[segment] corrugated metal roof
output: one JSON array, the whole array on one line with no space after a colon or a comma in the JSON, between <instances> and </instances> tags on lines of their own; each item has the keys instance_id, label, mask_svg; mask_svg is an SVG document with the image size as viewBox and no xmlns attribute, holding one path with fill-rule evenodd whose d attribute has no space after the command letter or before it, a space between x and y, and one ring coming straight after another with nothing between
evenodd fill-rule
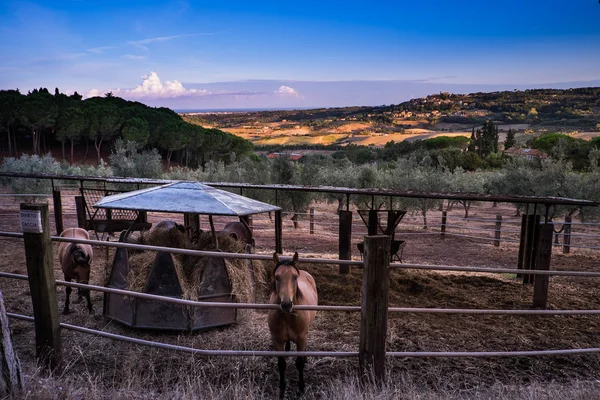
<instances>
[{"instance_id":1,"label":"corrugated metal roof","mask_svg":"<svg viewBox=\"0 0 600 400\"><path fill-rule=\"evenodd\" d=\"M118 194L105 197L92 206L96 208L139 210L163 212L190 213L213 215L242 216L279 210L282 208L196 182L177 182L156 187Z\"/></svg>"}]
</instances>

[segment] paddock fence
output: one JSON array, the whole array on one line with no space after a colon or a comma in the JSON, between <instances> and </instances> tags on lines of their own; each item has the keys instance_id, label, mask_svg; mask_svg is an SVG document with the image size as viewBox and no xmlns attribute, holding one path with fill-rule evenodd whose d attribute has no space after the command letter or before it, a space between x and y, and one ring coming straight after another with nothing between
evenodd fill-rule
<instances>
[{"instance_id":1,"label":"paddock fence","mask_svg":"<svg viewBox=\"0 0 600 400\"><path fill-rule=\"evenodd\" d=\"M111 288L102 286L61 281L54 278L52 242L84 243L99 247L109 247L153 251L165 251L176 254L259 260L272 260L270 255L202 251L94 240L85 240L50 236L48 204L23 204L23 209L30 211L40 211L43 232L0 232L0 237L24 241L28 275L0 272L0 278L26 280L30 284L34 317L8 312L9 317L34 323L36 327L36 348L40 362L49 366L59 365L61 361L54 348L60 341L60 328L125 342L168 350L180 351L204 356L275 357L309 356L314 357L359 357L359 374L363 377L372 371L377 379L382 379L385 372L385 357L515 357L571 355L600 352L600 348L584 348L522 351L442 352L385 352L387 319L389 313L423 313L493 315L546 315L550 316L591 315L600 315L600 310L495 309L461 309L388 307L389 287L389 270L394 269L411 269L476 273L518 274L525 271L511 268L474 267L460 266L390 263L389 236L365 236L365 261L319 258L301 258L300 262L315 264L323 267L345 265L363 270L363 290L361 306L349 306L326 305L314 306L295 306L300 310L315 310L325 312L360 312L360 341L358 351L344 352L317 351L287 352L248 350L207 350L152 341L59 322L56 286L67 286L195 307L254 309L264 310L279 308L273 304L241 303L218 303L195 301ZM600 278L600 273L583 271L553 271L544 269L543 263L539 263L540 269L527 271L529 275L536 276L534 295L548 285L548 277L553 276L566 276L588 278Z\"/></svg>"},{"instance_id":2,"label":"paddock fence","mask_svg":"<svg viewBox=\"0 0 600 400\"><path fill-rule=\"evenodd\" d=\"M423 198L441 200L445 199L450 202L465 201L497 202L533 205L534 213L541 213L544 206L546 213L545 223L549 222L554 224L554 234L553 247L559 247L565 255L573 249L600 250L600 223L590 222L574 222L569 215L562 221L548 221L548 207L552 205L592 206L598 205L591 201L557 198L524 196L488 195L461 193L422 193L383 189L365 189L284 185L261 185L225 182L204 182L209 185L237 192L242 195L250 190L273 192L276 204L280 192L311 192L317 194L334 194L345 198L345 210L350 210L350 196L372 197L372 204L376 196L382 199L389 198L390 208L395 198ZM502 243L515 244L520 242L520 227L524 224L522 219L506 218L499 215L494 218L462 218L448 214L447 210L431 211L428 218L427 230L421 229L413 219L410 224L401 223L394 232L399 237L440 235L442 237L462 237L490 243L497 247ZM93 177L85 176L63 176L39 174L22 174L0 173L0 177L22 181L33 180L46 183L48 194L43 195L33 194L28 196L52 196L56 230L62 232L62 215L76 215L76 210L69 206L63 209L61 198L61 191L70 196L84 188L108 191L115 190L123 191L143 188L154 185L178 182L173 180ZM339 215L335 213L316 212L313 207L306 213L285 211L281 213L287 217L281 221L283 232L306 231L310 234L320 234L334 238L342 233L336 229L340 226ZM353 214L350 226L350 241L359 241L367 232L367 227L357 215ZM263 216L258 216L251 220L252 230L263 231L272 229L273 221ZM0 214L12 215L13 208L0 208ZM344 203L340 202L340 211Z\"/></svg>"}]
</instances>

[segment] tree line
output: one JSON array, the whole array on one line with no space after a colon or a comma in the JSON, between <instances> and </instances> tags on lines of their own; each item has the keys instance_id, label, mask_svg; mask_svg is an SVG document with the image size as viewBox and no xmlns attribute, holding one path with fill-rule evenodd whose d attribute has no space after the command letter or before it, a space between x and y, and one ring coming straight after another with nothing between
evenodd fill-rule
<instances>
[{"instance_id":1,"label":"tree line","mask_svg":"<svg viewBox=\"0 0 600 400\"><path fill-rule=\"evenodd\" d=\"M48 152L55 144L61 144L63 160L68 158L66 148L68 145L71 163L74 159L74 150L76 146L84 147L86 160L91 144L95 150L97 162L100 162L102 149L109 145L114 145L116 139L134 143L140 149L157 148L168 164L175 158L185 165L196 167L205 165L208 160L229 159L232 153L238 156L252 152L252 144L244 139L217 129L210 129L187 123L175 112L167 108L152 108L138 102L124 100L109 93L103 97L93 97L84 100L77 92L71 95L61 93L57 88L53 95L45 87L28 92L25 96L17 90L0 90L0 151L4 146L10 157L26 149L37 155Z\"/></svg>"},{"instance_id":2,"label":"tree line","mask_svg":"<svg viewBox=\"0 0 600 400\"><path fill-rule=\"evenodd\" d=\"M97 176L119 176L199 181L204 182L233 182L259 184L280 184L361 188L385 188L417 192L455 192L504 195L555 196L600 201L600 151L596 148L590 152L590 168L585 172L574 171L570 162L550 157L541 161L534 161L523 158L508 159L500 168L486 170L468 171L460 167L449 169L443 159L415 153L390 161L380 161L358 165L345 158L341 159L319 156L305 156L302 162L295 162L285 158L247 157L229 161L209 160L203 168L175 167L164 171L158 152L139 152L118 140L110 159L110 167L103 163L97 166L78 166L59 161L50 156L24 155L19 158L6 158L0 166L0 172L42 173ZM285 211L306 212L312 201L324 201L336 204L340 210L345 202L345 195L317 193L280 191L276 197L274 190L246 189L244 195L258 200L280 205ZM468 217L473 201L444 202L440 200L419 198L395 198L392 205L396 209L404 209L422 216L423 228L428 226L427 216L430 211L458 207L463 207L465 217ZM4 178L1 183L11 186L14 191L24 193L50 193L50 182L43 180ZM566 215L576 216L583 220L597 220L600 214L597 207L562 207L550 208L549 217L554 218ZM350 200L358 209L384 209L389 207L389 198L353 195ZM522 204L514 204L517 212L522 210Z\"/></svg>"}]
</instances>

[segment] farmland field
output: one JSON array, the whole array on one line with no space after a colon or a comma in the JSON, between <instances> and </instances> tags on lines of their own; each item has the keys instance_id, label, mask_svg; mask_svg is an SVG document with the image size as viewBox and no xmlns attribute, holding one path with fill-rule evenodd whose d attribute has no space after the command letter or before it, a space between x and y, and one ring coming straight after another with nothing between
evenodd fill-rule
<instances>
[{"instance_id":1,"label":"farmland field","mask_svg":"<svg viewBox=\"0 0 600 400\"><path fill-rule=\"evenodd\" d=\"M62 332L66 368L60 378L49 380L36 374L33 325L12 319L13 338L35 398L269 398L276 396L278 375L275 358L254 357L242 358L198 357L137 346L67 331ZM578 356L487 358L387 358L387 369L390 379L379 395L385 398L462 398L479 394L493 398L533 392L559 398L590 398L590 393L597 393L596 380L600 372L599 356L595 354ZM530 350L599 347L600 321L597 316L529 316L414 314L391 314L388 326L387 350L392 351L489 351ZM508 275L417 271L408 269L391 271L390 306L501 309L530 309L533 288ZM83 302L73 306L75 312L60 319L64 322L145 339L206 349L245 349L270 350L270 343L265 311L242 311L236 326L193 333L137 331L107 320L102 315L102 294L93 292L94 314L88 315ZM482 266L516 268L518 245L509 242L494 248L489 241L449 236L442 240L435 225L439 217L430 216L431 231L423 231L419 215L407 215L400 225L397 235L408 242L402 258L405 263ZM299 230L286 217L283 240L285 255L297 250L301 257L337 257L337 218L333 205L314 203L317 221L314 235L309 234L307 221L301 221ZM305 373L307 384L306 398L353 398L359 390L355 382L357 359L309 358ZM359 315L355 313L319 312L309 335L309 351L357 351L359 332ZM309 264L302 265L316 278L321 304L360 305L362 272L354 267L349 275L338 275L337 266ZM599 290L594 278L553 277L550 282L549 309L599 309ZM551 268L565 270L596 270L598 250L576 249L567 256L554 249ZM8 311L32 315L27 282L1 279L0 284ZM22 240L0 238L0 271L26 273ZM272 254L274 240L272 225L267 216L258 216L253 220L258 253ZM515 220L513 206L482 203L471 208L471 219L493 219L499 213L506 220ZM91 284L104 284L107 261L106 249L96 247ZM1 231L18 231L18 217L15 208L5 204L0 225ZM297 387L297 375L292 361L288 361L289 399ZM64 192L65 213L73 212L73 193ZM165 218L181 219L174 215L149 213L152 223ZM65 215L65 227L76 226L75 215ZM357 234L353 239L353 258L360 259L355 245L361 238ZM463 213L455 208L448 216L458 221ZM354 232L364 232L361 222L355 221ZM263 287L259 294L259 301L265 301L267 293ZM487 222L472 222L477 227L491 227ZM64 288L59 288L59 303L64 302ZM228 219L216 218L217 230ZM56 259L54 276L62 278Z\"/></svg>"}]
</instances>

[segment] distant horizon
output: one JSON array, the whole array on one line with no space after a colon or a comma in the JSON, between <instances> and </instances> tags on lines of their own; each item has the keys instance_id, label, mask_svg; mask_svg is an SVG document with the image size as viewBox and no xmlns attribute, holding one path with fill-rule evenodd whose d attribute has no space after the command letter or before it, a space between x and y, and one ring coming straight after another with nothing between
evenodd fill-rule
<instances>
[{"instance_id":1,"label":"distant horizon","mask_svg":"<svg viewBox=\"0 0 600 400\"><path fill-rule=\"evenodd\" d=\"M126 99L173 109L239 109L336 107L394 104L440 91L465 93L534 88L600 86L600 4L595 1L564 2L557 0L506 0L502 2L451 2L440 0L417 2L393 2L373 0L367 5L351 1L305 1L301 3L262 1L195 2L188 0L143 1L139 0L94 2L50 0L7 0L0 3L0 52L3 56L0 72L0 89L19 88L26 91L41 87L57 88L66 93L77 91L86 98L110 92Z\"/></svg>"}]
</instances>

